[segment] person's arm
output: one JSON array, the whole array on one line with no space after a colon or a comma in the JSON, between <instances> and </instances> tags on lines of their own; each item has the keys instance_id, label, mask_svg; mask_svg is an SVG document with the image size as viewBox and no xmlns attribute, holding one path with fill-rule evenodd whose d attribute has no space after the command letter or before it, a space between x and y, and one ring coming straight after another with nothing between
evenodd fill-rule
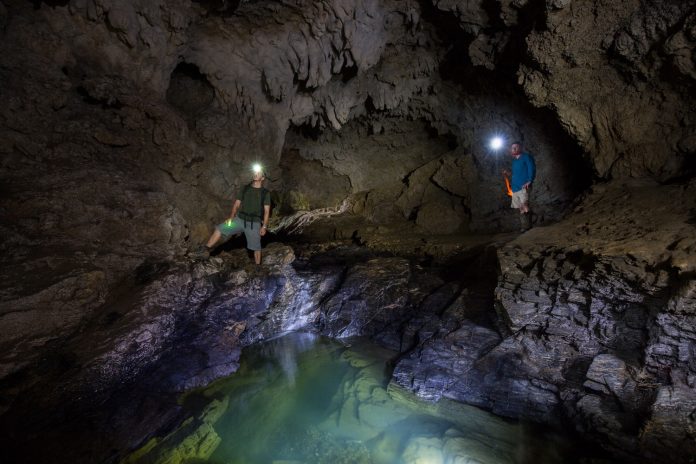
<instances>
[{"instance_id":1,"label":"person's arm","mask_svg":"<svg viewBox=\"0 0 696 464\"><path fill-rule=\"evenodd\" d=\"M526 168L527 172L527 178L530 180L522 186L526 189L530 189L529 188L534 180L535 179L536 169L534 161L531 155L527 155L525 161Z\"/></svg>"},{"instance_id":2,"label":"person's arm","mask_svg":"<svg viewBox=\"0 0 696 464\"><path fill-rule=\"evenodd\" d=\"M530 155L528 156L529 164L529 176L530 182L529 180L530 185L535 179L536 173L536 168L534 158Z\"/></svg>"},{"instance_id":3,"label":"person's arm","mask_svg":"<svg viewBox=\"0 0 696 464\"><path fill-rule=\"evenodd\" d=\"M270 205L264 205L264 209L263 220L262 225L260 229L260 235L263 236L267 231L270 213Z\"/></svg>"},{"instance_id":4,"label":"person's arm","mask_svg":"<svg viewBox=\"0 0 696 464\"><path fill-rule=\"evenodd\" d=\"M241 205L241 202L238 198L233 204L232 210L230 215L230 219L234 219L236 216L239 209Z\"/></svg>"}]
</instances>

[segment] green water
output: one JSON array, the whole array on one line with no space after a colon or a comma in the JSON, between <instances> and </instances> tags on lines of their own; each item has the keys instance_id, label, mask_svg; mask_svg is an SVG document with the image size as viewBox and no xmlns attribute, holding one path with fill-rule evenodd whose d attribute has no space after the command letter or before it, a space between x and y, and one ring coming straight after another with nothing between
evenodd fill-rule
<instances>
[{"instance_id":1,"label":"green water","mask_svg":"<svg viewBox=\"0 0 696 464\"><path fill-rule=\"evenodd\" d=\"M243 354L239 371L232 376L186 398L183 403L192 416L180 429L168 436L153 441L124 462L251 464L273 463L278 464L303 463L444 464L577 462L578 454L567 441L556 435L499 418L472 407L444 401L435 404L423 403L400 389L388 386L387 361L395 355L365 342L341 343L298 332L246 350Z\"/></svg>"}]
</instances>

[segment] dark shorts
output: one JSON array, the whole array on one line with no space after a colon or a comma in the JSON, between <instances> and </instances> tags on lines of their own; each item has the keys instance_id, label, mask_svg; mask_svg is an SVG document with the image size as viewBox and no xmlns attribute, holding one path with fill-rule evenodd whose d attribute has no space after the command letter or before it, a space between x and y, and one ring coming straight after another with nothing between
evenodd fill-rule
<instances>
[{"instance_id":1,"label":"dark shorts","mask_svg":"<svg viewBox=\"0 0 696 464\"><path fill-rule=\"evenodd\" d=\"M261 238L260 234L261 222L255 222L245 221L236 217L234 220L224 222L216 226L216 228L221 234L223 239L226 240L233 235L237 235L244 232L248 250L259 251L262 249L261 244Z\"/></svg>"}]
</instances>

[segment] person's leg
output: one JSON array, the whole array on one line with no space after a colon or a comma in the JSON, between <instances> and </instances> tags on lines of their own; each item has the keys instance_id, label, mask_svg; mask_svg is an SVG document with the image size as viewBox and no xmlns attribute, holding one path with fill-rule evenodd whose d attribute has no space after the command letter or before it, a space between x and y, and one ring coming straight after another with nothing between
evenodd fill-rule
<instances>
[{"instance_id":1,"label":"person's leg","mask_svg":"<svg viewBox=\"0 0 696 464\"><path fill-rule=\"evenodd\" d=\"M520 217L522 229L526 230L529 228L528 219L529 216L528 212L528 208L527 204L522 204L520 207L520 211L521 217Z\"/></svg>"},{"instance_id":2,"label":"person's leg","mask_svg":"<svg viewBox=\"0 0 696 464\"><path fill-rule=\"evenodd\" d=\"M200 258L207 258L218 242L222 238L224 242L231 236L242 232L242 228L240 225L233 222L229 223L225 222L216 226L213 232L205 245L201 245L194 253L194 256Z\"/></svg>"},{"instance_id":3,"label":"person's leg","mask_svg":"<svg viewBox=\"0 0 696 464\"><path fill-rule=\"evenodd\" d=\"M520 231L523 232L527 230L531 227L529 208L529 201L528 190L523 189L513 194L513 207L518 207L520 214Z\"/></svg>"},{"instance_id":4,"label":"person's leg","mask_svg":"<svg viewBox=\"0 0 696 464\"><path fill-rule=\"evenodd\" d=\"M220 232L216 227L213 233L206 244L207 249L212 249L221 237L221 233Z\"/></svg>"},{"instance_id":5,"label":"person's leg","mask_svg":"<svg viewBox=\"0 0 696 464\"><path fill-rule=\"evenodd\" d=\"M521 215L522 214L527 214L529 211L529 191L527 188L523 188L519 193L520 193L520 202L519 206Z\"/></svg>"},{"instance_id":6,"label":"person's leg","mask_svg":"<svg viewBox=\"0 0 696 464\"><path fill-rule=\"evenodd\" d=\"M260 227L260 223L248 223L244 229L247 245L247 249L253 251L255 264L261 264L261 251L262 249L261 244Z\"/></svg>"},{"instance_id":7,"label":"person's leg","mask_svg":"<svg viewBox=\"0 0 696 464\"><path fill-rule=\"evenodd\" d=\"M523 211L524 203L524 190L513 192L511 200L511 208L516 209L520 212L520 230L522 233L525 229L525 219Z\"/></svg>"}]
</instances>

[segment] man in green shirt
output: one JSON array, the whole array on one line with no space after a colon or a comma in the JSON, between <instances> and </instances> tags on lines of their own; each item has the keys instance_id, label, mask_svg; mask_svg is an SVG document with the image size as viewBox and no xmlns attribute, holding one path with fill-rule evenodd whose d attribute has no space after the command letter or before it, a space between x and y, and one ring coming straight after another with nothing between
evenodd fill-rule
<instances>
[{"instance_id":1,"label":"man in green shirt","mask_svg":"<svg viewBox=\"0 0 696 464\"><path fill-rule=\"evenodd\" d=\"M193 255L202 258L208 257L212 250L221 238L225 241L233 235L237 235L244 232L248 249L253 251L255 264L261 264L261 237L266 235L270 212L270 192L262 186L266 176L261 169L255 169L252 182L242 187L234 203L229 218L224 222L216 226L215 230L205 245L200 247Z\"/></svg>"}]
</instances>

